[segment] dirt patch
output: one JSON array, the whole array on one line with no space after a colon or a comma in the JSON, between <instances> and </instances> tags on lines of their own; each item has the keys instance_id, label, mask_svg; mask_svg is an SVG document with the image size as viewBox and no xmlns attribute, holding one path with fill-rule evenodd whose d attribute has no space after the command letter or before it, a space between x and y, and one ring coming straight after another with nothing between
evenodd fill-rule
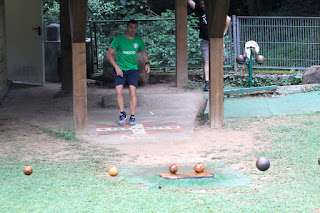
<instances>
[{"instance_id":1,"label":"dirt patch","mask_svg":"<svg viewBox=\"0 0 320 213\"><path fill-rule=\"evenodd\" d=\"M42 161L53 162L71 159L94 161L107 165L114 164L135 164L144 165L161 164L184 163L195 164L199 162L222 160L228 163L231 168L243 171L254 169L255 153L270 142L259 139L259 135L263 134L263 128L261 124L266 122L257 120L250 122L245 119L236 121L240 127L246 126L245 130L231 125L226 126L220 129L210 129L203 119L199 118L196 126L191 136L187 138L162 141L154 141L150 143L125 143L108 145L94 142L89 139L71 142L55 138L45 132L46 128L58 130L63 126L72 128L72 98L59 93L60 88L59 84L48 84L41 87L28 86L11 88L0 107L0 142L1 146L0 155L2 159L12 158L12 163L16 160L27 161ZM150 94L157 93L162 94L199 93L199 90L185 90L176 88L173 84L158 84L139 87L138 92L142 94ZM96 108L101 108L101 99L102 95L114 94L115 90L95 85L88 85L88 107L91 111Z\"/></svg>"}]
</instances>

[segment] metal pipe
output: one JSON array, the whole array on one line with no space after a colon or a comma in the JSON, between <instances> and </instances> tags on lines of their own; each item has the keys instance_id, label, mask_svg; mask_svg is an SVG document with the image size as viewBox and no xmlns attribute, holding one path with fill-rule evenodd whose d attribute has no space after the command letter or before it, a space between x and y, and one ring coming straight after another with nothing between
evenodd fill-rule
<instances>
[{"instance_id":1,"label":"metal pipe","mask_svg":"<svg viewBox=\"0 0 320 213\"><path fill-rule=\"evenodd\" d=\"M233 36L233 41L234 53L233 57L234 71L237 72L238 68L238 66L236 60L236 56L239 55L237 49L237 27L236 29L237 23L237 19L235 15L233 15L232 18L232 26L233 32L232 30Z\"/></svg>"},{"instance_id":2,"label":"metal pipe","mask_svg":"<svg viewBox=\"0 0 320 213\"><path fill-rule=\"evenodd\" d=\"M249 88L252 87L252 62L253 64L252 60L253 48L250 48L251 54L250 53L249 68L249 73L248 86Z\"/></svg>"},{"instance_id":3,"label":"metal pipe","mask_svg":"<svg viewBox=\"0 0 320 213\"><path fill-rule=\"evenodd\" d=\"M98 49L97 42L96 27L96 22L93 22L94 27L93 25L94 31L94 37L95 49L96 63L96 68L99 69L98 58Z\"/></svg>"}]
</instances>

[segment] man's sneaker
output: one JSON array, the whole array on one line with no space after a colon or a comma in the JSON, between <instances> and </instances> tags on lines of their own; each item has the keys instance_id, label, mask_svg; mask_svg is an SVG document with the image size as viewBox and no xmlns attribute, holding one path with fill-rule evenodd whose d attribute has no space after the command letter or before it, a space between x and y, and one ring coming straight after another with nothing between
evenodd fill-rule
<instances>
[{"instance_id":1,"label":"man's sneaker","mask_svg":"<svg viewBox=\"0 0 320 213\"><path fill-rule=\"evenodd\" d=\"M209 82L207 82L209 81L205 82L205 85L203 90L205 91L209 91Z\"/></svg>"},{"instance_id":2,"label":"man's sneaker","mask_svg":"<svg viewBox=\"0 0 320 213\"><path fill-rule=\"evenodd\" d=\"M125 112L121 113L120 111L119 121L119 125L123 126L126 122L126 119L127 117Z\"/></svg>"},{"instance_id":3,"label":"man's sneaker","mask_svg":"<svg viewBox=\"0 0 320 213\"><path fill-rule=\"evenodd\" d=\"M129 122L131 126L134 126L135 124L135 116L133 115L130 116L130 121Z\"/></svg>"}]
</instances>

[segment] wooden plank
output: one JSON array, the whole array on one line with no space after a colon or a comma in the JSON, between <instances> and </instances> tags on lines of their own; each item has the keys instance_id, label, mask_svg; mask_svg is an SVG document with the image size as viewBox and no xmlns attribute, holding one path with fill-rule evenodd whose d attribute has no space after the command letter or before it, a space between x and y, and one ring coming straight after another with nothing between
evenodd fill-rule
<instances>
[{"instance_id":1,"label":"wooden plank","mask_svg":"<svg viewBox=\"0 0 320 213\"><path fill-rule=\"evenodd\" d=\"M176 23L176 72L177 86L178 88L182 88L186 86L188 82L188 59L187 38L187 0L176 0L176 17L175 15Z\"/></svg>"},{"instance_id":2,"label":"wooden plank","mask_svg":"<svg viewBox=\"0 0 320 213\"><path fill-rule=\"evenodd\" d=\"M229 9L230 0L207 0L206 3L206 9L208 24L208 29L209 37L214 38L223 38L223 34L225 26L227 14Z\"/></svg>"},{"instance_id":3,"label":"wooden plank","mask_svg":"<svg viewBox=\"0 0 320 213\"><path fill-rule=\"evenodd\" d=\"M60 22L61 44L61 76L62 90L64 94L72 94L73 89L72 78L72 38L71 34L70 17L70 13L69 2L67 1L60 1Z\"/></svg>"},{"instance_id":4,"label":"wooden plank","mask_svg":"<svg viewBox=\"0 0 320 213\"><path fill-rule=\"evenodd\" d=\"M73 67L73 108L75 127L77 133L82 134L87 134L87 90L86 67L86 43L72 43Z\"/></svg>"},{"instance_id":5,"label":"wooden plank","mask_svg":"<svg viewBox=\"0 0 320 213\"><path fill-rule=\"evenodd\" d=\"M223 104L223 48L223 38L210 38L210 57L209 59L210 63L209 67L210 73L210 89L209 93L210 107L210 128L217 128L222 127L224 117Z\"/></svg>"},{"instance_id":6,"label":"wooden plank","mask_svg":"<svg viewBox=\"0 0 320 213\"><path fill-rule=\"evenodd\" d=\"M158 175L163 178L167 180L187 179L191 179L206 178L214 178L214 175L209 171L206 170L200 173L193 172L179 173L174 174L168 173L159 173Z\"/></svg>"}]
</instances>

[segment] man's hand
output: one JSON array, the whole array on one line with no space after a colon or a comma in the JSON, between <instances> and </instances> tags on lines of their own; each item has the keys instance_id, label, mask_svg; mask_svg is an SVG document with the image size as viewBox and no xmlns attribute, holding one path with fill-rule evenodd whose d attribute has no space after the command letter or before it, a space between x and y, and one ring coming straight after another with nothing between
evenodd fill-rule
<instances>
[{"instance_id":1,"label":"man's hand","mask_svg":"<svg viewBox=\"0 0 320 213\"><path fill-rule=\"evenodd\" d=\"M118 66L115 68L117 76L123 77L123 73L122 69Z\"/></svg>"},{"instance_id":2,"label":"man's hand","mask_svg":"<svg viewBox=\"0 0 320 213\"><path fill-rule=\"evenodd\" d=\"M146 72L149 73L150 73L150 65L148 64L146 64L145 67Z\"/></svg>"}]
</instances>

